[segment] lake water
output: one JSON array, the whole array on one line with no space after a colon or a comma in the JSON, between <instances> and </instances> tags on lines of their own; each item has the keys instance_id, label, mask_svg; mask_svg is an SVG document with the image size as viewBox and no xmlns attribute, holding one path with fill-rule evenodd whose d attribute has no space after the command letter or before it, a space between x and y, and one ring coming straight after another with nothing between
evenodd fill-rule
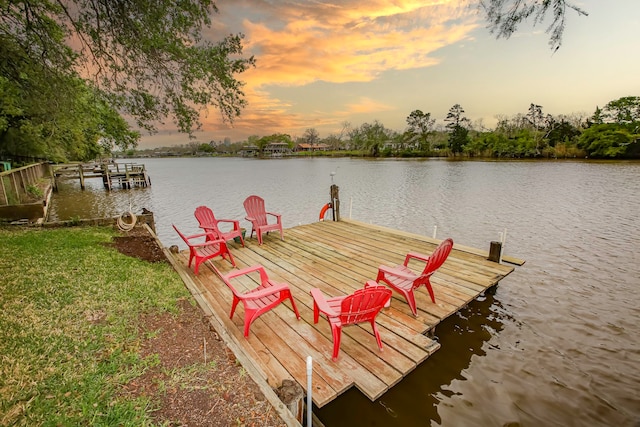
<instances>
[{"instance_id":1,"label":"lake water","mask_svg":"<svg viewBox=\"0 0 640 427\"><path fill-rule=\"evenodd\" d=\"M144 207L154 212L157 232L164 245L180 244L170 224L174 223L189 233L199 230L192 211L200 204L211 206L218 217L239 219L247 229L242 202L251 193L266 199L267 209L282 213L285 227L317 221L320 209L329 199L331 180L340 187L341 213L344 217L431 236L437 226L437 238L452 237L456 243L485 249L506 230L505 253L526 260L526 264L501 281L495 292L484 296L436 329L442 348L375 403L353 390L316 413L327 426L640 426L640 184L640 162L530 161L367 160L338 158L282 159L199 158L195 159L143 159L152 179L152 187L105 192L99 179L89 183L90 190L80 191L76 183L65 184L52 201L51 218L116 216L132 207L137 214Z\"/></svg>"}]
</instances>

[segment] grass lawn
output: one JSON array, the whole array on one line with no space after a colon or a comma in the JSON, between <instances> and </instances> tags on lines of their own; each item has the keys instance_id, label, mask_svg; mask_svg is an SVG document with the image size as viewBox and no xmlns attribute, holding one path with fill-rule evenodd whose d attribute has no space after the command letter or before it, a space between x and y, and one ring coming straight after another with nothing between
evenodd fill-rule
<instances>
[{"instance_id":1,"label":"grass lawn","mask_svg":"<svg viewBox=\"0 0 640 427\"><path fill-rule=\"evenodd\" d=\"M177 312L176 299L190 296L177 274L168 263L150 263L126 256L108 245L118 232L110 228L94 227L73 227L56 229L0 228L0 426L13 425L151 425L149 414L155 404L145 398L132 399L118 393L122 386L157 362L157 358L141 359L138 355L139 343L137 321L141 313L153 311Z\"/></svg>"}]
</instances>

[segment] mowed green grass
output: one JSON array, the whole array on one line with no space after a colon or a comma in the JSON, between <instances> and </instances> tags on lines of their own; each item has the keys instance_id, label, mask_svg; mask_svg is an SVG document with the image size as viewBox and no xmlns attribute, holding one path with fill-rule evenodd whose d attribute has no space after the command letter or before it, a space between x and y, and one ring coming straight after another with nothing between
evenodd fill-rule
<instances>
[{"instance_id":1,"label":"mowed green grass","mask_svg":"<svg viewBox=\"0 0 640 427\"><path fill-rule=\"evenodd\" d=\"M154 409L151 401L144 399L133 400L120 393L121 386L142 373L158 359L153 357L143 360L138 356L139 341L137 324L140 313L154 311L177 312L176 300L188 296L188 291L168 263L151 264L122 254L107 245L116 233L112 228L82 227L52 229L16 228L0 228L0 426L13 425L29 426L38 425L151 425L148 414Z\"/></svg>"}]
</instances>

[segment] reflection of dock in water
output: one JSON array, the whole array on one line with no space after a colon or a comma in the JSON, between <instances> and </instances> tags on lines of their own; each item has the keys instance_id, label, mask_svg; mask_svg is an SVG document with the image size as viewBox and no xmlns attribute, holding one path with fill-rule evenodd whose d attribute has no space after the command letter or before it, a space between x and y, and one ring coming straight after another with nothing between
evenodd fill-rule
<instances>
[{"instance_id":1,"label":"reflection of dock in water","mask_svg":"<svg viewBox=\"0 0 640 427\"><path fill-rule=\"evenodd\" d=\"M98 178L102 179L105 189L111 190L118 185L122 188L126 188L130 189L134 186L144 187L152 185L144 164L122 163L109 162L109 163L71 164L54 165L52 169L54 180L54 189L57 190L59 181L72 179L79 180L81 188L85 189L85 179Z\"/></svg>"},{"instance_id":2,"label":"reflection of dock in water","mask_svg":"<svg viewBox=\"0 0 640 427\"><path fill-rule=\"evenodd\" d=\"M440 405L443 394L452 393L456 381L472 380L465 370L470 367L473 357L484 357L489 348L496 348L489 343L492 337L503 331L505 321L514 322L500 302L494 295L496 287L491 287L481 296L455 314L442 321L438 326L438 340L441 348L410 372L402 382L388 390L375 404L364 399L362 395L352 388L330 403L314 412L326 426L337 425L365 425L372 420L385 420L395 417L414 420L405 425L428 425L429 420L435 424L443 410ZM498 388L488 384L484 384L488 393L499 393ZM354 414L353 407L358 407L360 411L366 411L365 417ZM456 411L451 406L445 410Z\"/></svg>"}]
</instances>

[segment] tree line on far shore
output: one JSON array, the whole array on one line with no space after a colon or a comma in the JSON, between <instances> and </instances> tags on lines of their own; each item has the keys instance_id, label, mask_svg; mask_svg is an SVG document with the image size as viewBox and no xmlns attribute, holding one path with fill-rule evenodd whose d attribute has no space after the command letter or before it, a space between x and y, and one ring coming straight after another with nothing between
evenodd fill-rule
<instances>
[{"instance_id":1,"label":"tree line on far shore","mask_svg":"<svg viewBox=\"0 0 640 427\"><path fill-rule=\"evenodd\" d=\"M259 156L271 155L266 148L273 143L285 143L292 152L301 145L306 145L304 154L383 157L471 157L494 158L586 158L611 159L640 158L640 96L628 96L611 101L601 108L597 107L593 114L587 117L578 114L554 116L550 114L544 114L542 106L531 103L527 112L510 116L497 116L498 121L494 129L487 129L480 120L473 123L464 115L465 111L459 103L452 106L442 124L438 125L430 113L419 110L412 111L406 119L407 127L402 133L386 128L379 120L356 127L345 121L340 132L321 139L316 128L307 128L301 137L293 138L289 134L277 133L266 136L251 136L245 141L231 144L199 143L141 151L129 150L128 156L163 154L179 155L209 155L220 154L235 155L246 153L249 146Z\"/></svg>"}]
</instances>

